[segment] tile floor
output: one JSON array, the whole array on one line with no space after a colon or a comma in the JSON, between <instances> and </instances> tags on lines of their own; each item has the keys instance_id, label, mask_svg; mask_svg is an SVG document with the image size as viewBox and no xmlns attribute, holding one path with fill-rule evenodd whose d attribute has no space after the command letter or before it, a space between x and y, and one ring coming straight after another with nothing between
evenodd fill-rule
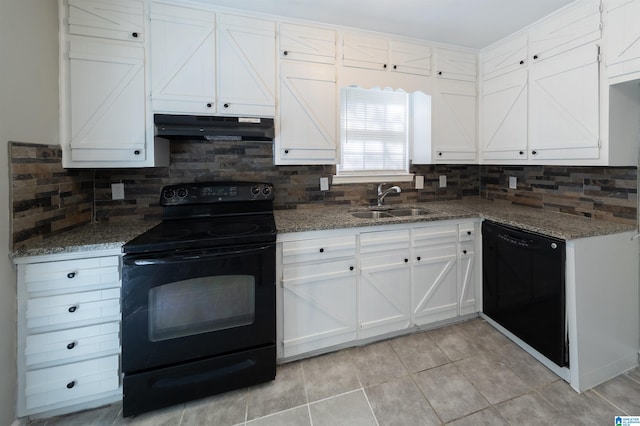
<instances>
[{"instance_id":1,"label":"tile floor","mask_svg":"<svg viewBox=\"0 0 640 426\"><path fill-rule=\"evenodd\" d=\"M300 425L324 426L397 425L613 425L615 415L640 415L640 366L582 394L575 393L569 386L481 319L477 318L466 322L283 365L278 368L276 381L172 407L123 420L120 404L52 419L33 421L30 425L223 425L269 426Z\"/></svg>"}]
</instances>

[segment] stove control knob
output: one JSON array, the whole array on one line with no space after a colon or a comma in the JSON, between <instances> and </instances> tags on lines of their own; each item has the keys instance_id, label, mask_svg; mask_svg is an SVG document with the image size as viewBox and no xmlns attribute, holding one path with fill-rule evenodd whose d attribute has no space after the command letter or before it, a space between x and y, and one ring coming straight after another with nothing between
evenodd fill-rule
<instances>
[{"instance_id":1,"label":"stove control knob","mask_svg":"<svg viewBox=\"0 0 640 426\"><path fill-rule=\"evenodd\" d=\"M263 195L267 196L271 194L271 190L272 191L270 186L265 186L262 191Z\"/></svg>"},{"instance_id":2,"label":"stove control knob","mask_svg":"<svg viewBox=\"0 0 640 426\"><path fill-rule=\"evenodd\" d=\"M259 195L261 191L260 188L261 187L255 186L251 188L251 194L255 196L255 195Z\"/></svg>"},{"instance_id":3,"label":"stove control knob","mask_svg":"<svg viewBox=\"0 0 640 426\"><path fill-rule=\"evenodd\" d=\"M183 188L181 188L177 190L177 196L181 198L187 197L188 193L187 189Z\"/></svg>"},{"instance_id":4,"label":"stove control knob","mask_svg":"<svg viewBox=\"0 0 640 426\"><path fill-rule=\"evenodd\" d=\"M163 195L165 199L170 199L174 197L175 195L175 191L171 189L170 189L163 191Z\"/></svg>"}]
</instances>

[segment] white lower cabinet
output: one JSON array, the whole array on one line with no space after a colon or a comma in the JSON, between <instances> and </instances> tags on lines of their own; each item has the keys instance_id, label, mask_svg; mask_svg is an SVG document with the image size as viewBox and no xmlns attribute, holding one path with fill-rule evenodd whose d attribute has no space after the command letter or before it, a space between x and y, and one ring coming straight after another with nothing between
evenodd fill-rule
<instances>
[{"instance_id":1,"label":"white lower cabinet","mask_svg":"<svg viewBox=\"0 0 640 426\"><path fill-rule=\"evenodd\" d=\"M93 407L119 400L122 396L119 361L120 347L120 261L119 250L70 255L49 255L15 259L18 279L18 388L17 417L38 414L56 415Z\"/></svg>"},{"instance_id":2,"label":"white lower cabinet","mask_svg":"<svg viewBox=\"0 0 640 426\"><path fill-rule=\"evenodd\" d=\"M405 331L480 311L476 254L478 220L423 222L371 227L283 234L278 236L278 273L281 289L279 297L282 315L278 328L279 358L291 358L324 351L332 347L344 347L363 339L371 340L377 337Z\"/></svg>"}]
</instances>

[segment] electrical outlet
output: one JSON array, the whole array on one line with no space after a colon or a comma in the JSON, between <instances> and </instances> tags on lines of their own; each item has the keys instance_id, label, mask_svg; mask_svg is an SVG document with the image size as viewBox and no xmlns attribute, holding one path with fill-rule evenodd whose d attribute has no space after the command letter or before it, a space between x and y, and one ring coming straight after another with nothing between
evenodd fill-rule
<instances>
[{"instance_id":1,"label":"electrical outlet","mask_svg":"<svg viewBox=\"0 0 640 426\"><path fill-rule=\"evenodd\" d=\"M510 176L509 179L509 189L517 189L517 177L514 176Z\"/></svg>"},{"instance_id":2,"label":"electrical outlet","mask_svg":"<svg viewBox=\"0 0 640 426\"><path fill-rule=\"evenodd\" d=\"M447 179L446 175L440 175L439 178L439 186L440 188L444 188L447 187Z\"/></svg>"},{"instance_id":3,"label":"electrical outlet","mask_svg":"<svg viewBox=\"0 0 640 426\"><path fill-rule=\"evenodd\" d=\"M424 176L420 176L416 175L415 178L415 189L424 189Z\"/></svg>"},{"instance_id":4,"label":"electrical outlet","mask_svg":"<svg viewBox=\"0 0 640 426\"><path fill-rule=\"evenodd\" d=\"M124 189L124 183L114 183L111 185L112 189L112 200L122 200L125 198Z\"/></svg>"},{"instance_id":5,"label":"electrical outlet","mask_svg":"<svg viewBox=\"0 0 640 426\"><path fill-rule=\"evenodd\" d=\"M321 177L320 180L320 190L323 191L327 191L329 190L329 186L328 179L327 177Z\"/></svg>"}]
</instances>

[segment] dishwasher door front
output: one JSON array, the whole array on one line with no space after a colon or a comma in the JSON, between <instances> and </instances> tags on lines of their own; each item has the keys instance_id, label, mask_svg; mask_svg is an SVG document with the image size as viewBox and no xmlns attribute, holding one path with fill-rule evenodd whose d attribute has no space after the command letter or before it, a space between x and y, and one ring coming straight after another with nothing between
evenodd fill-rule
<instances>
[{"instance_id":1,"label":"dishwasher door front","mask_svg":"<svg viewBox=\"0 0 640 426\"><path fill-rule=\"evenodd\" d=\"M483 313L492 319L553 362L562 367L569 365L566 329L565 304L565 241L531 233L484 220L482 227L483 243Z\"/></svg>"}]
</instances>

